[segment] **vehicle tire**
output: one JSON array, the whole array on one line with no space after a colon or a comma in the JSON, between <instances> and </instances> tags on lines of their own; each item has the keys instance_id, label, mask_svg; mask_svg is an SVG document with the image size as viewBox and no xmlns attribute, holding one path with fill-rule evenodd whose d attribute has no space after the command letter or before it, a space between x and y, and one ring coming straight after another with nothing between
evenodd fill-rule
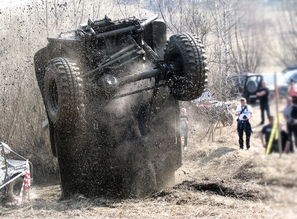
<instances>
[{"instance_id":1,"label":"vehicle tire","mask_svg":"<svg viewBox=\"0 0 297 219\"><path fill-rule=\"evenodd\" d=\"M252 81L248 81L246 85L246 88L249 93L255 93L256 92L258 88L257 83L258 82L254 81L250 80Z\"/></svg>"},{"instance_id":2,"label":"vehicle tire","mask_svg":"<svg viewBox=\"0 0 297 219\"><path fill-rule=\"evenodd\" d=\"M18 177L18 178L10 183L7 187L7 197L8 201L15 201L21 198L20 194L23 183L23 179L22 177ZM23 198L25 195L26 194L23 194Z\"/></svg>"},{"instance_id":3,"label":"vehicle tire","mask_svg":"<svg viewBox=\"0 0 297 219\"><path fill-rule=\"evenodd\" d=\"M53 125L66 124L73 124L83 115L84 109L84 104L83 85L81 77L82 73L77 63L73 60L65 58L58 57L50 60L47 66L44 78L44 87L43 89L45 106L49 119Z\"/></svg>"},{"instance_id":4,"label":"vehicle tire","mask_svg":"<svg viewBox=\"0 0 297 219\"><path fill-rule=\"evenodd\" d=\"M54 126L50 120L49 122L49 130L50 136L51 150L54 157L57 157L57 132L54 127Z\"/></svg>"},{"instance_id":5,"label":"vehicle tire","mask_svg":"<svg viewBox=\"0 0 297 219\"><path fill-rule=\"evenodd\" d=\"M165 50L164 59L167 65L174 65L174 73L168 76L168 84L174 97L178 100L187 101L192 100L200 96L204 89L207 82L207 64L205 52L204 47L199 39L196 36L186 33L171 36L169 41Z\"/></svg>"},{"instance_id":6,"label":"vehicle tire","mask_svg":"<svg viewBox=\"0 0 297 219\"><path fill-rule=\"evenodd\" d=\"M36 74L36 78L38 83L39 88L41 92L42 97L44 97L43 91L44 89L44 84L45 68L46 68L49 55L49 51L47 47L40 49L34 56L34 66Z\"/></svg>"}]
</instances>

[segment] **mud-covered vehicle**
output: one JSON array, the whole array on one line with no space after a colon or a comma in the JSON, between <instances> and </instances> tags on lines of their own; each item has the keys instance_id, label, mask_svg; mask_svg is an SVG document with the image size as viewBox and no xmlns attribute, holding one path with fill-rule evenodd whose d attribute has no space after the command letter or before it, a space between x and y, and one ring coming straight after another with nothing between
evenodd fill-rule
<instances>
[{"instance_id":1,"label":"mud-covered vehicle","mask_svg":"<svg viewBox=\"0 0 297 219\"><path fill-rule=\"evenodd\" d=\"M10 202L17 202L19 205L25 195L29 190L31 182L31 178L30 169L32 169L32 165L29 160L23 157L12 150L6 143L0 142L0 185L1 201ZM17 159L10 158L9 154L14 155Z\"/></svg>"},{"instance_id":2,"label":"mud-covered vehicle","mask_svg":"<svg viewBox=\"0 0 297 219\"><path fill-rule=\"evenodd\" d=\"M187 33L172 35L167 43L166 24L155 17L148 19L141 19L131 18L113 21L107 17L101 20L93 21L89 20L87 25L73 31L62 33L56 38L48 38L48 45L36 53L34 59L36 76L43 99L49 122L50 137L53 154L58 158L62 188L62 194L64 198L79 193L88 196L117 196L121 197L146 195L163 187L174 181L174 173L181 165L181 147L179 129L179 100L186 101L198 98L204 89L207 78L206 58L204 53L204 47L196 36Z\"/></svg>"}]
</instances>

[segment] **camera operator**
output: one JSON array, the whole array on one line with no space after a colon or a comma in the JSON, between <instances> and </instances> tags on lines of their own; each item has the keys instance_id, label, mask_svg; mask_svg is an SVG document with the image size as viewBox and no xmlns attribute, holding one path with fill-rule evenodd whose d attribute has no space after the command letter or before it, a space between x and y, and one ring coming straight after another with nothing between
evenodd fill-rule
<instances>
[{"instance_id":1,"label":"camera operator","mask_svg":"<svg viewBox=\"0 0 297 219\"><path fill-rule=\"evenodd\" d=\"M250 138L252 131L251 126L249 120L251 118L252 114L252 110L251 106L248 105L246 100L245 98L241 98L240 101L240 105L237 106L235 115L238 116L237 121L237 130L239 138L239 143L240 149L243 149L244 147L243 133L245 132L246 136L246 145L247 151L250 147Z\"/></svg>"}]
</instances>

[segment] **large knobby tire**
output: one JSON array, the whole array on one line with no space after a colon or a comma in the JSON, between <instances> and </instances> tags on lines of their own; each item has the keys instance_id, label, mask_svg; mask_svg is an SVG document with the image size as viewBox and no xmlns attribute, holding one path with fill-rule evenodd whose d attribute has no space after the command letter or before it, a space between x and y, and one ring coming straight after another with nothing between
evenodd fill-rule
<instances>
[{"instance_id":1,"label":"large knobby tire","mask_svg":"<svg viewBox=\"0 0 297 219\"><path fill-rule=\"evenodd\" d=\"M84 112L84 93L82 75L80 68L77 63L73 60L66 58L62 58L61 57L50 60L46 69L44 80L44 87L43 89L45 106L47 111L48 117L50 121L53 125L61 125L72 124L76 123L79 118L83 116Z\"/></svg>"},{"instance_id":2,"label":"large knobby tire","mask_svg":"<svg viewBox=\"0 0 297 219\"><path fill-rule=\"evenodd\" d=\"M195 99L201 95L204 89L207 82L207 64L205 52L204 47L199 39L196 36L186 33L171 36L166 48L164 58L165 62L174 66L174 71L173 75L169 75L169 85L172 90L173 95L177 100L186 101Z\"/></svg>"},{"instance_id":3,"label":"large knobby tire","mask_svg":"<svg viewBox=\"0 0 297 219\"><path fill-rule=\"evenodd\" d=\"M58 135L57 131L56 131L54 126L50 120L49 122L49 126L50 138L51 148L53 156L57 157L57 133Z\"/></svg>"},{"instance_id":4,"label":"large knobby tire","mask_svg":"<svg viewBox=\"0 0 297 219\"><path fill-rule=\"evenodd\" d=\"M34 56L34 64L36 75L36 77L42 97L44 96L43 93L44 87L44 83L45 67L46 69L49 53L49 51L47 47L40 49Z\"/></svg>"}]
</instances>

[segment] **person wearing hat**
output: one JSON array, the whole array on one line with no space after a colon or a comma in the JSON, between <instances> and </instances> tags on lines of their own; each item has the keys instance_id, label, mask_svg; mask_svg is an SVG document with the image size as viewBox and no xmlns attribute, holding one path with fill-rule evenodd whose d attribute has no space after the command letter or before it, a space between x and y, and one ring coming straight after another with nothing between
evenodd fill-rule
<instances>
[{"instance_id":1,"label":"person wearing hat","mask_svg":"<svg viewBox=\"0 0 297 219\"><path fill-rule=\"evenodd\" d=\"M236 114L234 114L238 117L237 120L237 130L239 138L239 143L240 149L243 149L244 148L244 144L243 135L245 131L246 139L246 145L247 151L250 147L250 137L252 133L251 125L250 124L249 119L251 118L252 114L252 110L251 106L247 104L247 102L245 98L240 98L240 105L237 106L236 110Z\"/></svg>"}]
</instances>

